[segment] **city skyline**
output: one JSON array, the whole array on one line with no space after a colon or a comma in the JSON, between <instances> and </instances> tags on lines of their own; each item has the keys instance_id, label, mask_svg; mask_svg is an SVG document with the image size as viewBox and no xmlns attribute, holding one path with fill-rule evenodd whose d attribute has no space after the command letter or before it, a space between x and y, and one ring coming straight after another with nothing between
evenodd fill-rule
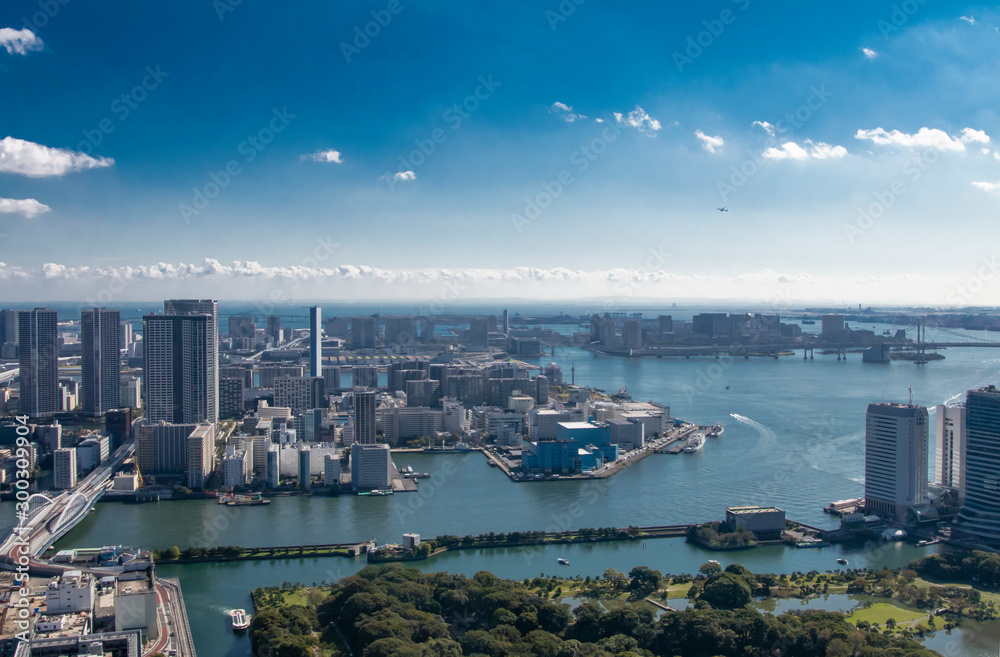
<instances>
[{"instance_id":1,"label":"city skyline","mask_svg":"<svg viewBox=\"0 0 1000 657\"><path fill-rule=\"evenodd\" d=\"M964 234L988 233L1000 183L994 85L998 16L982 6L874 3L859 9L765 6L739 0L628 13L601 5L569 2L490 10L391 3L335 8L317 4L296 11L228 1L198 9L121 7L94 14L71 2L50 15L33 2L11 2L0 9L0 76L17 101L0 108L6 130L0 139L0 275L10 300L96 299L96 303L187 296L219 298L364 299L659 297L674 299L925 304L952 306L1000 304L990 283L1000 268L989 248L934 237L961 220ZM245 35L266 31L277 45L263 47ZM128 250L108 251L114 236L127 237ZM176 45L198 42L196 57Z\"/></svg>"}]
</instances>

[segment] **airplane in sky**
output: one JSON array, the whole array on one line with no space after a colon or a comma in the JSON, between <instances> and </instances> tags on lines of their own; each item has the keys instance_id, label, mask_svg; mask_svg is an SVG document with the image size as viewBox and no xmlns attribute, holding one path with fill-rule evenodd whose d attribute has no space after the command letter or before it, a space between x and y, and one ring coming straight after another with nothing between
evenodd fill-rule
<instances>
[{"instance_id":1,"label":"airplane in sky","mask_svg":"<svg viewBox=\"0 0 1000 657\"><path fill-rule=\"evenodd\" d=\"M720 212L728 212L728 208L727 207L723 207L722 208L718 208L716 209Z\"/></svg>"}]
</instances>

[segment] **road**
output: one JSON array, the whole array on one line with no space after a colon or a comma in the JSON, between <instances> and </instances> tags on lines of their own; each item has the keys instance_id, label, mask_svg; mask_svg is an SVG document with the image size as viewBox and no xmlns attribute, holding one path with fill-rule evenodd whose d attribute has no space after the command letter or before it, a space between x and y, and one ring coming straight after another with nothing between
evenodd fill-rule
<instances>
[{"instance_id":1,"label":"road","mask_svg":"<svg viewBox=\"0 0 1000 657\"><path fill-rule=\"evenodd\" d=\"M151 655L157 653L170 654L169 650L175 650L177 657L196 657L195 649L191 637L187 615L178 581L173 579L159 579L156 585L156 592L158 605L157 620L159 631L157 640L143 650L143 655Z\"/></svg>"}]
</instances>

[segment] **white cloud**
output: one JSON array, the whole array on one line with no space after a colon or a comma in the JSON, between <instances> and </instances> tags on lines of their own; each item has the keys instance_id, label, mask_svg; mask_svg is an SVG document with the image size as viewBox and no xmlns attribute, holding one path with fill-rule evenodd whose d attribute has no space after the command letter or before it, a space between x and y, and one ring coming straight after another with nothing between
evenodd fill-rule
<instances>
[{"instance_id":1,"label":"white cloud","mask_svg":"<svg viewBox=\"0 0 1000 657\"><path fill-rule=\"evenodd\" d=\"M319 150L311 154L302 155L300 159L324 163L335 163L339 164L343 162L342 154L338 151L331 149L327 150Z\"/></svg>"},{"instance_id":2,"label":"white cloud","mask_svg":"<svg viewBox=\"0 0 1000 657\"><path fill-rule=\"evenodd\" d=\"M781 160L788 159L801 160L808 159L809 155L807 151L794 142L787 142L779 148L769 148L763 153L763 157L768 159Z\"/></svg>"},{"instance_id":3,"label":"white cloud","mask_svg":"<svg viewBox=\"0 0 1000 657\"><path fill-rule=\"evenodd\" d=\"M890 133L880 127L872 130L858 130L854 139L863 140L869 140L879 145L899 146L914 149L931 147L944 151L964 151L967 143L989 143L991 138L983 131L970 128L964 128L960 136L951 136L942 130L923 127L916 133L908 134L893 129Z\"/></svg>"},{"instance_id":4,"label":"white cloud","mask_svg":"<svg viewBox=\"0 0 1000 657\"><path fill-rule=\"evenodd\" d=\"M962 16L961 15L960 20L968 22L971 25L976 25L977 23L976 19L974 17L968 16Z\"/></svg>"},{"instance_id":5,"label":"white cloud","mask_svg":"<svg viewBox=\"0 0 1000 657\"><path fill-rule=\"evenodd\" d=\"M31 30L26 28L19 30L11 28L0 28L0 47L5 48L8 54L15 54L26 55L30 51L39 51L43 49L44 45L41 39L34 34Z\"/></svg>"},{"instance_id":6,"label":"white cloud","mask_svg":"<svg viewBox=\"0 0 1000 657\"><path fill-rule=\"evenodd\" d=\"M842 158L847 156L848 152L844 146L833 145L822 142L814 142L810 140L805 140L806 148L794 142L786 142L779 148L769 148L763 154L764 158L775 160L791 159L796 160L816 159L821 160Z\"/></svg>"},{"instance_id":7,"label":"white cloud","mask_svg":"<svg viewBox=\"0 0 1000 657\"><path fill-rule=\"evenodd\" d=\"M414 171L405 171L403 172L397 172L393 177L394 180L399 181L412 181L416 179L416 175Z\"/></svg>"},{"instance_id":8,"label":"white cloud","mask_svg":"<svg viewBox=\"0 0 1000 657\"><path fill-rule=\"evenodd\" d=\"M972 182L972 185L987 192L992 192L1000 190L1000 181L994 183L988 182Z\"/></svg>"},{"instance_id":9,"label":"white cloud","mask_svg":"<svg viewBox=\"0 0 1000 657\"><path fill-rule=\"evenodd\" d=\"M555 114L565 121L571 123L577 120L584 119L588 117L582 114L574 113L572 107L564 103L558 101L553 103L550 109L551 113Z\"/></svg>"},{"instance_id":10,"label":"white cloud","mask_svg":"<svg viewBox=\"0 0 1000 657\"><path fill-rule=\"evenodd\" d=\"M990 150L989 148L984 147L982 148L981 149L981 154L985 155L989 155L991 151Z\"/></svg>"},{"instance_id":11,"label":"white cloud","mask_svg":"<svg viewBox=\"0 0 1000 657\"><path fill-rule=\"evenodd\" d=\"M627 115L615 112L614 117L618 123L628 125L650 136L655 136L656 132L662 129L661 122L650 117L646 111L637 105L635 109Z\"/></svg>"},{"instance_id":12,"label":"white cloud","mask_svg":"<svg viewBox=\"0 0 1000 657\"><path fill-rule=\"evenodd\" d=\"M766 121L754 121L751 126L759 126L767 132L771 136L775 136L775 129L774 125Z\"/></svg>"},{"instance_id":13,"label":"white cloud","mask_svg":"<svg viewBox=\"0 0 1000 657\"><path fill-rule=\"evenodd\" d=\"M835 159L847 156L848 152L845 147L839 145L835 146L822 142L813 142L810 140L805 140L811 147L810 156L816 159Z\"/></svg>"},{"instance_id":14,"label":"white cloud","mask_svg":"<svg viewBox=\"0 0 1000 657\"><path fill-rule=\"evenodd\" d=\"M50 211L50 207L34 199L9 199L0 197L0 213L21 214L29 219Z\"/></svg>"},{"instance_id":15,"label":"white cloud","mask_svg":"<svg viewBox=\"0 0 1000 657\"><path fill-rule=\"evenodd\" d=\"M114 163L114 159L101 157L95 158L85 154L64 149L52 148L8 136L0 141L0 173L11 173L34 177L57 176L72 172L95 168L111 167Z\"/></svg>"},{"instance_id":16,"label":"white cloud","mask_svg":"<svg viewBox=\"0 0 1000 657\"><path fill-rule=\"evenodd\" d=\"M695 135L702 143L702 147L710 153L716 153L717 149L721 149L725 143L721 136L715 136L707 135L699 129L695 130Z\"/></svg>"},{"instance_id":17,"label":"white cloud","mask_svg":"<svg viewBox=\"0 0 1000 657\"><path fill-rule=\"evenodd\" d=\"M878 53L872 49L864 47L866 48L861 48L861 50L865 56L865 57L869 59L873 59L878 56Z\"/></svg>"}]
</instances>

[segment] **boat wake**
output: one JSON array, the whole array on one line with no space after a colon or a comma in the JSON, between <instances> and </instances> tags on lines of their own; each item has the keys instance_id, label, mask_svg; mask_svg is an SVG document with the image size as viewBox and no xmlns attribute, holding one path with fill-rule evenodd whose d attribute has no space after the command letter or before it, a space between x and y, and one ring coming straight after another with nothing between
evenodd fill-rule
<instances>
[{"instance_id":1,"label":"boat wake","mask_svg":"<svg viewBox=\"0 0 1000 657\"><path fill-rule=\"evenodd\" d=\"M734 418L737 422L750 426L758 432L759 438L756 449L768 450L773 449L777 443L776 433L772 430L764 425L750 418L731 412L730 416Z\"/></svg>"}]
</instances>

